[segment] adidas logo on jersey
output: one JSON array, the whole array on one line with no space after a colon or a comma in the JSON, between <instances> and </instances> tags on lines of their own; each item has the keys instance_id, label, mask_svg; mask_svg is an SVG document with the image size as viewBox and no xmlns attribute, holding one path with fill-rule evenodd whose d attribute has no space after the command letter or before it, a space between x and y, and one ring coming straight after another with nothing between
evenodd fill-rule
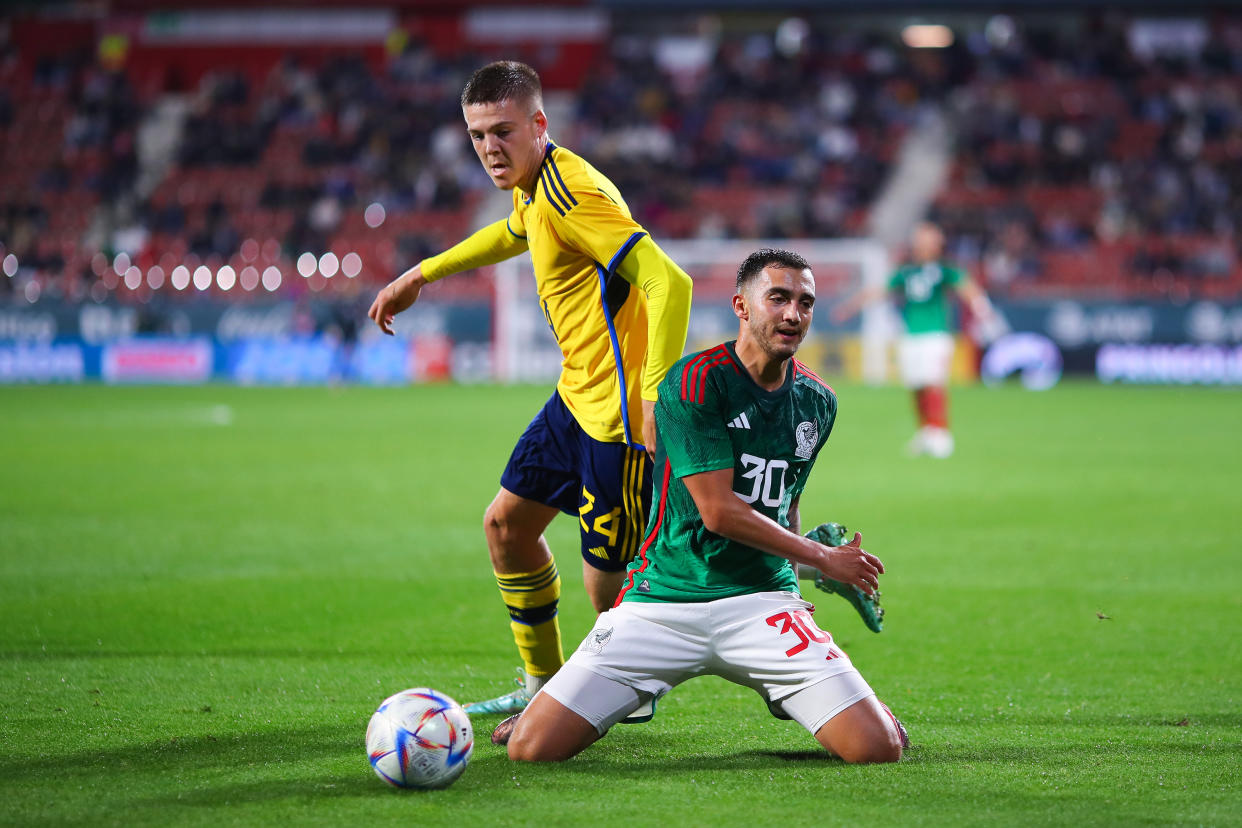
<instances>
[{"instance_id":1,"label":"adidas logo on jersey","mask_svg":"<svg viewBox=\"0 0 1242 828\"><path fill-rule=\"evenodd\" d=\"M729 428L750 429L751 427L748 419L745 413L743 412L727 424Z\"/></svg>"}]
</instances>

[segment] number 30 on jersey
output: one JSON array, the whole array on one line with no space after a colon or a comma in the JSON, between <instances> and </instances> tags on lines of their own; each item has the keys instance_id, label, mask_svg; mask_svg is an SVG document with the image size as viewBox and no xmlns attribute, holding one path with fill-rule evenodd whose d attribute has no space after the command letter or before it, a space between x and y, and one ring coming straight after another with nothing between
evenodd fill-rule
<instances>
[{"instance_id":1,"label":"number 30 on jersey","mask_svg":"<svg viewBox=\"0 0 1242 828\"><path fill-rule=\"evenodd\" d=\"M785 493L785 472L789 467L789 462L780 459L772 460L744 453L739 458L745 469L741 479L752 481L750 491L735 491L741 500L747 503L761 502L764 506L777 507L781 504Z\"/></svg>"}]
</instances>

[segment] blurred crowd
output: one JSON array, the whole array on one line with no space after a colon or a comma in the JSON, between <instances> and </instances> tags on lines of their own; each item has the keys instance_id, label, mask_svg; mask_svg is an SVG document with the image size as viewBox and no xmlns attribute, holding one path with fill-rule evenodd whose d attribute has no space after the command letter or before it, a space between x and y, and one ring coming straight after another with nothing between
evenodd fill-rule
<instances>
[{"instance_id":1,"label":"blurred crowd","mask_svg":"<svg viewBox=\"0 0 1242 828\"><path fill-rule=\"evenodd\" d=\"M905 136L933 112L948 119L955 137L951 171L931 211L948 233L952 255L998 293L1100 289L1131 294L1238 290L1238 218L1242 205L1242 28L1235 19L1209 21L1199 42L1145 45L1125 19L1102 16L1075 25L1021 26L1001 16L943 50L908 49L890 32L836 31L814 21L788 20L773 32L691 32L679 40L620 31L576 85L571 125L553 123L552 136L590 159L618 184L639 220L658 237L845 237L867 234L869 213ZM147 291L152 267L165 279L176 265L254 269L247 290L272 266L285 273L282 290L300 290L298 255L357 252L364 264L358 280L305 280L314 289L342 290L382 281L468 231L475 207L491 187L463 137L457 97L467 74L487 57L466 52L447 56L414 39L377 61L344 54L316 62L289 58L262 75L227 70L208 74L190 91L181 139L154 180L139 167L139 128L160 103L162 89L81 50L25 61L16 43L0 43L0 126L6 183L0 201L0 291L16 289L9 269L35 275L36 292L80 298L116 289Z\"/></svg>"},{"instance_id":2,"label":"blurred crowd","mask_svg":"<svg viewBox=\"0 0 1242 828\"><path fill-rule=\"evenodd\" d=\"M1179 30L1162 42L1132 28L1125 18L1104 16L1074 35L1055 29L1005 32L972 54L971 78L948 98L958 134L955 171L937 206L936 215L949 229L956 259L979 268L995 290L1038 288L1041 282L1063 291L1068 281L1080 287L1181 297L1196 290L1236 295L1242 186L1242 19L1217 19Z\"/></svg>"}]
</instances>

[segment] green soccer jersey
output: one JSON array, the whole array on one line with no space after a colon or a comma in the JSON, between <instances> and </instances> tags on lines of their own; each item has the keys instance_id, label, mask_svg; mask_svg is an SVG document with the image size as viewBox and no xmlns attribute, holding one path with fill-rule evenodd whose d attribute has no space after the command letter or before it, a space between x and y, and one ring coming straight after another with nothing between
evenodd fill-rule
<instances>
[{"instance_id":1,"label":"green soccer jersey","mask_svg":"<svg viewBox=\"0 0 1242 828\"><path fill-rule=\"evenodd\" d=\"M889 289L902 296L901 311L908 333L951 332L951 310L948 288L960 285L965 279L964 274L958 269L941 262L933 262L926 264L910 264L900 267L889 280Z\"/></svg>"},{"instance_id":2,"label":"green soccer jersey","mask_svg":"<svg viewBox=\"0 0 1242 828\"><path fill-rule=\"evenodd\" d=\"M798 591L796 573L789 561L708 531L682 478L703 472L732 468L734 494L757 510L786 527L791 503L801 494L817 454L830 433L836 414L836 394L801 362L790 360L786 382L776 391L765 391L750 377L730 342L682 359L671 368L658 389L655 492L645 540L638 557L630 564L620 601L699 602L764 591Z\"/></svg>"}]
</instances>

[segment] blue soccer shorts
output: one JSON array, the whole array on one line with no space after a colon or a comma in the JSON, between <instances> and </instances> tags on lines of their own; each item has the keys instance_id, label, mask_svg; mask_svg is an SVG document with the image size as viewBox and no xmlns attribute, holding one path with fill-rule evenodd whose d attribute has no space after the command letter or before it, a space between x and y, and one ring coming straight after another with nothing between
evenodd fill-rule
<instances>
[{"instance_id":1,"label":"blue soccer shorts","mask_svg":"<svg viewBox=\"0 0 1242 828\"><path fill-rule=\"evenodd\" d=\"M579 519L582 558L591 566L604 571L622 571L636 555L645 530L652 489L652 463L644 450L621 443L601 442L587 435L558 394L554 393L519 438L501 478L502 487L516 495L556 508Z\"/></svg>"}]
</instances>

